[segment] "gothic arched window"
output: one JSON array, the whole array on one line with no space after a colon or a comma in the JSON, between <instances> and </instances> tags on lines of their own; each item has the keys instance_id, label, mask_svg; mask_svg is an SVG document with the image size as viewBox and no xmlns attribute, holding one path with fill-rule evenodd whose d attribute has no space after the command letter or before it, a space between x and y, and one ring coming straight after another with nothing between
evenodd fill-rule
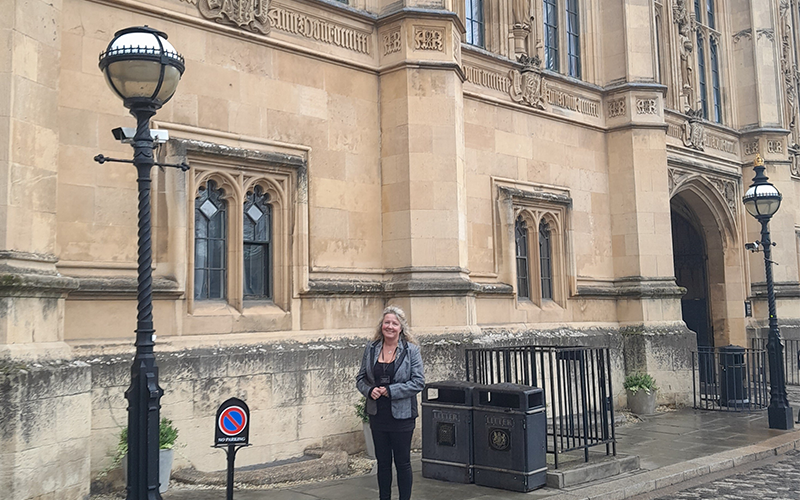
<instances>
[{"instance_id":1,"label":"gothic arched window","mask_svg":"<svg viewBox=\"0 0 800 500\"><path fill-rule=\"evenodd\" d=\"M208 181L205 187L200 189L195 201L195 263L194 295L195 299L226 299L227 269L227 227L226 212L227 204L223 197L223 192L214 181Z\"/></svg>"},{"instance_id":2,"label":"gothic arched window","mask_svg":"<svg viewBox=\"0 0 800 500\"><path fill-rule=\"evenodd\" d=\"M541 221L539 225L539 250L540 270L541 292L541 298L553 300L553 284L552 261L552 255L551 232L549 225L546 221Z\"/></svg>"},{"instance_id":3,"label":"gothic arched window","mask_svg":"<svg viewBox=\"0 0 800 500\"><path fill-rule=\"evenodd\" d=\"M530 299L530 290L528 278L529 271L528 264L527 224L521 217L516 220L515 227L516 265L517 277L517 292L518 298Z\"/></svg>"},{"instance_id":4,"label":"gothic arched window","mask_svg":"<svg viewBox=\"0 0 800 500\"><path fill-rule=\"evenodd\" d=\"M271 286L272 251L271 247L272 217L272 208L269 204L269 194L265 193L260 186L255 186L252 192L248 192L244 204L243 229L244 299L266 299L272 297Z\"/></svg>"},{"instance_id":5,"label":"gothic arched window","mask_svg":"<svg viewBox=\"0 0 800 500\"><path fill-rule=\"evenodd\" d=\"M714 0L695 0L694 8L697 25L697 57L698 79L698 98L703 117L721 124L723 120L722 106L719 45L721 39L721 35L716 26L716 16ZM688 103L693 107L693 103Z\"/></svg>"}]
</instances>

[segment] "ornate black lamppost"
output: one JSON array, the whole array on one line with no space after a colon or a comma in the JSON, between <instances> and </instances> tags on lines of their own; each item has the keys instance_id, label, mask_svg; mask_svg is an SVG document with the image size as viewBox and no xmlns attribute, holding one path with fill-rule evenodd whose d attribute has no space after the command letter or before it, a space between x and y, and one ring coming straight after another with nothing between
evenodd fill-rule
<instances>
[{"instance_id":1,"label":"ornate black lamppost","mask_svg":"<svg viewBox=\"0 0 800 500\"><path fill-rule=\"evenodd\" d=\"M158 371L154 354L152 302L152 272L150 171L155 163L153 153L154 143L148 123L159 108L173 96L184 70L184 60L167 41L166 33L145 26L128 28L117 32L105 51L100 54L99 65L109 86L123 101L124 105L136 119L137 127L132 141L134 160L116 160L99 155L94 159L99 162L114 161L133 163L138 173L138 274L136 352L131 371L131 383L125 394L128 404L128 473L127 500L160 500L159 487L159 420L160 398L163 392L158 383Z\"/></svg>"},{"instance_id":2,"label":"ornate black lamppost","mask_svg":"<svg viewBox=\"0 0 800 500\"><path fill-rule=\"evenodd\" d=\"M742 198L747 211L761 223L761 237L760 246L763 247L769 312L769 331L767 348L769 359L770 383L770 403L768 409L768 419L770 428L787 430L793 428L793 414L788 402L785 383L785 372L783 358L783 347L778 326L772 269L771 250L772 244L768 225L770 220L780 207L782 196L778 190L769 181L765 173L764 160L758 155L754 162L755 175L752 184Z\"/></svg>"}]
</instances>

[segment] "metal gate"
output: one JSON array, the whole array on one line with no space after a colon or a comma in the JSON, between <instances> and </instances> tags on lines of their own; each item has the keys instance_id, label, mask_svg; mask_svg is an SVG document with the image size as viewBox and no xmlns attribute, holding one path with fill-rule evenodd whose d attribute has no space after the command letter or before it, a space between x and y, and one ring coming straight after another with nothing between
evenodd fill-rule
<instances>
[{"instance_id":1,"label":"metal gate","mask_svg":"<svg viewBox=\"0 0 800 500\"><path fill-rule=\"evenodd\" d=\"M608 348L545 346L522 346L518 347L466 348L466 379L481 384L512 383L542 387L545 396L548 426L547 452L554 455L555 468L559 467L559 454L577 450L583 450L585 462L589 460L589 449L596 446L606 445L606 455L616 455L614 412L612 397L610 352Z\"/></svg>"}]
</instances>

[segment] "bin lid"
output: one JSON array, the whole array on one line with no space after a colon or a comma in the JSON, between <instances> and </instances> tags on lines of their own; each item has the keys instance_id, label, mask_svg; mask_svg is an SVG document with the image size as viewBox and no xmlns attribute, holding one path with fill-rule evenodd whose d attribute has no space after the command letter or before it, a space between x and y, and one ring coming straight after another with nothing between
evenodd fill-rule
<instances>
[{"instance_id":1,"label":"bin lid","mask_svg":"<svg viewBox=\"0 0 800 500\"><path fill-rule=\"evenodd\" d=\"M462 406L473 406L473 392L478 383L454 380L426 383L422 397L423 403L429 403L444 404Z\"/></svg>"},{"instance_id":2,"label":"bin lid","mask_svg":"<svg viewBox=\"0 0 800 500\"><path fill-rule=\"evenodd\" d=\"M524 385L508 383L502 383L486 386L475 387L475 407L492 407L510 410L527 411L544 407L544 393L542 388Z\"/></svg>"}]
</instances>

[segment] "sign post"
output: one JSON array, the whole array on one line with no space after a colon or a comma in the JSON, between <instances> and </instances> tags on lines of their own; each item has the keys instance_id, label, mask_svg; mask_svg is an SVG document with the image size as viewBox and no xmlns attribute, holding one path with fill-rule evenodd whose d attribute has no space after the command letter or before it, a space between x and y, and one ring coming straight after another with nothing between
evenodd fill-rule
<instances>
[{"instance_id":1,"label":"sign post","mask_svg":"<svg viewBox=\"0 0 800 500\"><path fill-rule=\"evenodd\" d=\"M227 491L226 500L233 500L234 468L235 455L238 450L249 445L249 433L250 413L249 408L245 402L237 398L231 398L221 404L217 412L215 431L215 442L214 447L224 447L227 455Z\"/></svg>"}]
</instances>

